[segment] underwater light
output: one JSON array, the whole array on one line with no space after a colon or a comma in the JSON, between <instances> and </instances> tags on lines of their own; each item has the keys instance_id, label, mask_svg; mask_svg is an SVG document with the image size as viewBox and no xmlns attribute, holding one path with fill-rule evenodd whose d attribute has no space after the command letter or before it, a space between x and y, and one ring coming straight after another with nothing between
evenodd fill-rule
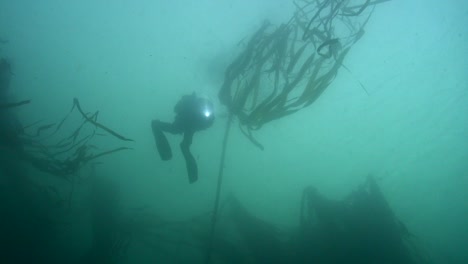
<instances>
[{"instance_id":1,"label":"underwater light","mask_svg":"<svg viewBox=\"0 0 468 264\"><path fill-rule=\"evenodd\" d=\"M212 112L209 110L211 109L205 108L203 111L204 116L208 118L212 115Z\"/></svg>"},{"instance_id":2,"label":"underwater light","mask_svg":"<svg viewBox=\"0 0 468 264\"><path fill-rule=\"evenodd\" d=\"M208 98L204 97L200 97L198 105L199 113L203 118L210 119L214 118L214 107L210 100Z\"/></svg>"}]
</instances>

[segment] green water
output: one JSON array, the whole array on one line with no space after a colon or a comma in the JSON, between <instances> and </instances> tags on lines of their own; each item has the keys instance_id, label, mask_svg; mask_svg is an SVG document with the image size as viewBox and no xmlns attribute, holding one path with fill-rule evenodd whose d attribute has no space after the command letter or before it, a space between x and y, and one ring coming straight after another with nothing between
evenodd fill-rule
<instances>
[{"instance_id":1,"label":"green water","mask_svg":"<svg viewBox=\"0 0 468 264\"><path fill-rule=\"evenodd\" d=\"M462 1L391 1L378 6L365 29L365 34L352 48L344 63L351 73L342 69L332 84L314 104L289 117L272 122L255 132L255 137L266 147L263 152L246 140L235 123L228 143L222 197L232 193L255 215L286 229L297 226L301 193L306 186L313 185L328 197L340 199L363 182L368 173L374 175L395 213L421 241L439 263L467 263L468 257L465 247L468 242L468 116L468 2ZM0 37L9 41L0 45L0 56L9 58L13 63L12 97L19 100L30 99L32 103L17 110L24 125L39 120L59 120L69 111L74 97L79 98L83 107L91 111L100 110L99 120L136 141L126 145L134 149L103 158L99 173L112 176L121 187L124 204L129 207L151 207L166 219L184 220L212 210L227 111L217 100L217 93L222 82L224 69L239 51L238 42L248 36L267 19L277 24L287 21L294 11L294 5L285 0L225 1L165 1L58 1L1 0L0 5ZM157 154L150 127L151 119L173 120L173 106L181 96L195 91L213 99L216 106L216 120L212 128L196 134L191 148L199 167L199 182L188 185L183 158L178 148L181 136L169 136L175 157L169 162L162 162ZM80 250L86 238L69 236ZM74 198L77 205L86 194ZM369 95L361 88L359 81L364 85ZM105 146L116 144L102 140Z\"/></svg>"}]
</instances>

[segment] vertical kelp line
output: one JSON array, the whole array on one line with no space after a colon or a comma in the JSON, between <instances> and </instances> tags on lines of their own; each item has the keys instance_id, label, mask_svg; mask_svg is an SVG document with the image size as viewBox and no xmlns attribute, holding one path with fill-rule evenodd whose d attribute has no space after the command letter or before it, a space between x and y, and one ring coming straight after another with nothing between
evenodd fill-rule
<instances>
[{"instance_id":1,"label":"vertical kelp line","mask_svg":"<svg viewBox=\"0 0 468 264\"><path fill-rule=\"evenodd\" d=\"M232 123L233 114L230 113L227 121L223 141L221 153L221 157L219 166L217 186L216 191L215 200L213 208L213 214L212 214L210 230L208 245L206 255L205 263L211 263L211 254L213 247L213 243L215 231L217 220L219 205L223 176L225 159L225 158L230 128Z\"/></svg>"}]
</instances>

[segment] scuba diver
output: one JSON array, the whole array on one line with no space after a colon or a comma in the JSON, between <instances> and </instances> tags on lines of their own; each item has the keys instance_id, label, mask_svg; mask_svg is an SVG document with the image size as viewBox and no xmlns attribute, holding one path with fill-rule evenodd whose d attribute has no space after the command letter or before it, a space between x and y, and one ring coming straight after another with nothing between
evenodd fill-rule
<instances>
[{"instance_id":1,"label":"scuba diver","mask_svg":"<svg viewBox=\"0 0 468 264\"><path fill-rule=\"evenodd\" d=\"M196 162L190 151L190 146L195 132L209 128L213 124L214 118L213 105L208 99L201 97L197 97L195 92L190 95L183 96L174 107L174 112L177 114L173 123L164 122L157 120L153 120L151 124L153 134L159 154L162 160L166 161L172 159L172 152L168 141L164 134L166 132L173 134L184 134L184 138L180 145L181 150L185 160L188 174L189 182L194 183L198 178L198 171Z\"/></svg>"}]
</instances>

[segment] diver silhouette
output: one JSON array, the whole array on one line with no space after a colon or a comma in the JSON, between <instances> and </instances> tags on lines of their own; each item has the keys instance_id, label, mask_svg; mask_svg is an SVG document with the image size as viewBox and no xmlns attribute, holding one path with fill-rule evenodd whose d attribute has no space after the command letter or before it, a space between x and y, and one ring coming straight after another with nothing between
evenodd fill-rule
<instances>
[{"instance_id":1,"label":"diver silhouette","mask_svg":"<svg viewBox=\"0 0 468 264\"><path fill-rule=\"evenodd\" d=\"M196 161L190 151L190 146L195 132L209 128L213 124L214 120L213 104L207 99L202 97L197 97L195 92L190 95L184 95L177 103L174 108L176 115L174 120L172 123L164 122L157 120L153 120L151 124L154 138L156 142L157 149L162 160L166 161L172 159L172 152L168 141L163 132L174 134L183 134L184 136L182 142L180 143L180 147L185 160L189 181L191 184L198 180L198 169Z\"/></svg>"}]
</instances>

